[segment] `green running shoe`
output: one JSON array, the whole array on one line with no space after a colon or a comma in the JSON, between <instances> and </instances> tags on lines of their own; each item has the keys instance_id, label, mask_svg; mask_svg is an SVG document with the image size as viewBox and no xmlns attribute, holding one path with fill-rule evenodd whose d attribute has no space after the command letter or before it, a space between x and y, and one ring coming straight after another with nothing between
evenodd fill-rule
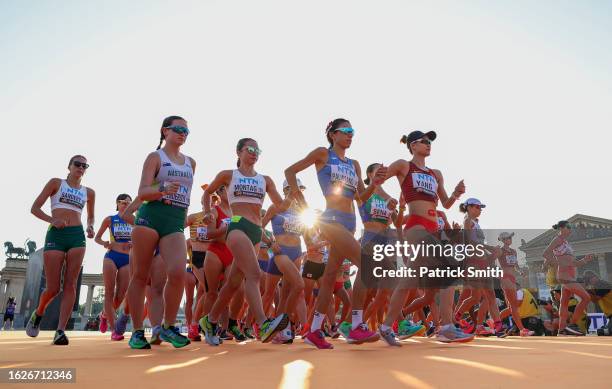
<instances>
[{"instance_id":1,"label":"green running shoe","mask_svg":"<svg viewBox=\"0 0 612 389\"><path fill-rule=\"evenodd\" d=\"M207 315L199 320L199 325L201 329L205 336L205 340L209 345L216 346L220 345L221 341L217 333L218 329L217 324L210 322Z\"/></svg>"},{"instance_id":2,"label":"green running shoe","mask_svg":"<svg viewBox=\"0 0 612 389\"><path fill-rule=\"evenodd\" d=\"M68 339L63 330L57 330L55 333L55 334L53 342L54 345L68 345L69 343Z\"/></svg>"},{"instance_id":3,"label":"green running shoe","mask_svg":"<svg viewBox=\"0 0 612 389\"><path fill-rule=\"evenodd\" d=\"M271 341L276 333L285 328L286 328L289 322L289 318L286 314L282 314L277 317L273 319L269 319L265 321L262 325L260 329L260 335L262 343L267 343Z\"/></svg>"},{"instance_id":4,"label":"green running shoe","mask_svg":"<svg viewBox=\"0 0 612 389\"><path fill-rule=\"evenodd\" d=\"M398 337L402 340L407 339L415 335L422 334L426 331L425 326L421 325L413 325L406 320L399 321L398 330Z\"/></svg>"},{"instance_id":5,"label":"green running shoe","mask_svg":"<svg viewBox=\"0 0 612 389\"><path fill-rule=\"evenodd\" d=\"M252 328L248 327L244 329L244 335L249 339L255 339L255 335L254 337Z\"/></svg>"},{"instance_id":6,"label":"green running shoe","mask_svg":"<svg viewBox=\"0 0 612 389\"><path fill-rule=\"evenodd\" d=\"M345 339L348 339L349 337L350 332L352 329L352 324L348 322L342 322L339 328L340 333L342 334Z\"/></svg>"},{"instance_id":7,"label":"green running shoe","mask_svg":"<svg viewBox=\"0 0 612 389\"><path fill-rule=\"evenodd\" d=\"M245 341L247 339L245 335L242 333L237 325L232 325L231 327L230 325L229 331L233 336L236 341L239 342Z\"/></svg>"},{"instance_id":8,"label":"green running shoe","mask_svg":"<svg viewBox=\"0 0 612 389\"><path fill-rule=\"evenodd\" d=\"M38 316L34 310L26 326L26 332L28 336L33 337L37 337L39 333L40 329L39 328L40 321L42 320L42 316Z\"/></svg>"},{"instance_id":9,"label":"green running shoe","mask_svg":"<svg viewBox=\"0 0 612 389\"><path fill-rule=\"evenodd\" d=\"M185 336L181 334L179 329L174 326L165 327L163 325L160 333L160 337L162 340L172 344L176 348L181 348L186 346L191 343L189 339Z\"/></svg>"},{"instance_id":10,"label":"green running shoe","mask_svg":"<svg viewBox=\"0 0 612 389\"><path fill-rule=\"evenodd\" d=\"M129 344L130 348L135 349L150 349L151 347L149 343L146 339L145 337L144 330L137 330L132 333L132 334L128 344Z\"/></svg>"}]
</instances>

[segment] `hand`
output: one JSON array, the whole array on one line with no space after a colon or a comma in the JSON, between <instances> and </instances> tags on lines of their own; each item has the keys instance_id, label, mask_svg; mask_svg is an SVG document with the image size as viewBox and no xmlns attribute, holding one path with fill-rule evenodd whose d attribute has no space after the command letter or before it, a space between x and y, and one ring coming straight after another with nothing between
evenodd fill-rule
<instances>
[{"instance_id":1,"label":"hand","mask_svg":"<svg viewBox=\"0 0 612 389\"><path fill-rule=\"evenodd\" d=\"M453 191L453 195L458 198L459 197L463 194L465 193L465 185L463 179L456 185L454 192Z\"/></svg>"},{"instance_id":2,"label":"hand","mask_svg":"<svg viewBox=\"0 0 612 389\"><path fill-rule=\"evenodd\" d=\"M175 182L169 182L164 185L164 194L176 194L178 191L180 187L180 184Z\"/></svg>"},{"instance_id":3,"label":"hand","mask_svg":"<svg viewBox=\"0 0 612 389\"><path fill-rule=\"evenodd\" d=\"M458 223L454 221L453 220L452 228L455 230L459 230L461 229L461 225Z\"/></svg>"},{"instance_id":4,"label":"hand","mask_svg":"<svg viewBox=\"0 0 612 389\"><path fill-rule=\"evenodd\" d=\"M309 206L308 205L301 190L296 191L292 189L290 195L291 199L292 198L297 202L298 208L303 209L307 208Z\"/></svg>"},{"instance_id":5,"label":"hand","mask_svg":"<svg viewBox=\"0 0 612 389\"><path fill-rule=\"evenodd\" d=\"M94 232L94 228L91 224L90 226L88 226L86 230L87 234L87 238L91 239L94 238L95 233Z\"/></svg>"},{"instance_id":6,"label":"hand","mask_svg":"<svg viewBox=\"0 0 612 389\"><path fill-rule=\"evenodd\" d=\"M373 186L377 187L383 184L385 180L387 173L388 168L383 165L381 165L377 170L376 168L375 174L373 178L372 183Z\"/></svg>"},{"instance_id":7,"label":"hand","mask_svg":"<svg viewBox=\"0 0 612 389\"><path fill-rule=\"evenodd\" d=\"M110 249L112 245L112 243L107 241L103 241L103 247L106 249Z\"/></svg>"},{"instance_id":8,"label":"hand","mask_svg":"<svg viewBox=\"0 0 612 389\"><path fill-rule=\"evenodd\" d=\"M65 227L67 223L66 222L64 219L54 218L52 218L51 223L55 228L61 229Z\"/></svg>"},{"instance_id":9,"label":"hand","mask_svg":"<svg viewBox=\"0 0 612 389\"><path fill-rule=\"evenodd\" d=\"M281 253L281 249L279 245L275 240L271 245L271 248L274 254L279 254Z\"/></svg>"},{"instance_id":10,"label":"hand","mask_svg":"<svg viewBox=\"0 0 612 389\"><path fill-rule=\"evenodd\" d=\"M211 224L212 220L213 220L214 216L211 211L208 211L204 213L203 219L203 223L207 225Z\"/></svg>"},{"instance_id":11,"label":"hand","mask_svg":"<svg viewBox=\"0 0 612 389\"><path fill-rule=\"evenodd\" d=\"M389 210L395 210L398 204L398 201L396 199L392 198L390 198L387 202L387 206Z\"/></svg>"}]
</instances>

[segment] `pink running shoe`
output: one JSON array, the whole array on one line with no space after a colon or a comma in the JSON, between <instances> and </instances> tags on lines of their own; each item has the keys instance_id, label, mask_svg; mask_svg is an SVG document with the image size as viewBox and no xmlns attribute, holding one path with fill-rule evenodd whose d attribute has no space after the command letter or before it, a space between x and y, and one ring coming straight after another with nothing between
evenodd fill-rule
<instances>
[{"instance_id":1,"label":"pink running shoe","mask_svg":"<svg viewBox=\"0 0 612 389\"><path fill-rule=\"evenodd\" d=\"M116 333L114 330L111 335L111 340L114 341L120 341L124 339L124 335Z\"/></svg>"},{"instance_id":2,"label":"pink running shoe","mask_svg":"<svg viewBox=\"0 0 612 389\"><path fill-rule=\"evenodd\" d=\"M101 333L106 333L108 329L108 323L107 319L102 312L101 314L100 312L99 319L100 317L100 322L99 329Z\"/></svg>"},{"instance_id":3,"label":"pink running shoe","mask_svg":"<svg viewBox=\"0 0 612 389\"><path fill-rule=\"evenodd\" d=\"M374 331L370 331L365 323L361 323L360 325L350 331L348 340L346 341L350 344L360 344L364 343L375 342L380 339L380 334Z\"/></svg>"},{"instance_id":4,"label":"pink running shoe","mask_svg":"<svg viewBox=\"0 0 612 389\"><path fill-rule=\"evenodd\" d=\"M532 331L526 328L523 328L520 332L520 336L523 337L532 336L534 335L534 331Z\"/></svg>"},{"instance_id":5,"label":"pink running shoe","mask_svg":"<svg viewBox=\"0 0 612 389\"><path fill-rule=\"evenodd\" d=\"M318 329L313 332L308 332L304 338L305 343L312 345L320 349L333 349L333 345L326 341L322 330Z\"/></svg>"}]
</instances>

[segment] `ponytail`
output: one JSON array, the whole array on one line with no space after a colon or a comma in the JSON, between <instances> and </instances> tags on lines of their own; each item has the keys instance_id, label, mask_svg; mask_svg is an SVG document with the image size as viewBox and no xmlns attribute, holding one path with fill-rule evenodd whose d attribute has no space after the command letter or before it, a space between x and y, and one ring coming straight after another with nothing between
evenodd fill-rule
<instances>
[{"instance_id":1,"label":"ponytail","mask_svg":"<svg viewBox=\"0 0 612 389\"><path fill-rule=\"evenodd\" d=\"M555 230L557 230L565 227L570 223L566 220L563 220L561 221L560 221L556 224L551 227Z\"/></svg>"},{"instance_id":2,"label":"ponytail","mask_svg":"<svg viewBox=\"0 0 612 389\"><path fill-rule=\"evenodd\" d=\"M412 154L413 154L410 143L408 141L409 139L407 135L403 135L401 139L400 138L400 143L406 144L407 147L411 155Z\"/></svg>"},{"instance_id":3,"label":"ponytail","mask_svg":"<svg viewBox=\"0 0 612 389\"><path fill-rule=\"evenodd\" d=\"M467 204L463 203L460 203L459 206L459 211L462 213L467 213Z\"/></svg>"},{"instance_id":4,"label":"ponytail","mask_svg":"<svg viewBox=\"0 0 612 389\"><path fill-rule=\"evenodd\" d=\"M325 130L326 136L327 139L330 145L329 148L330 150L333 146L333 141L330 135L330 133L335 131L338 128L340 128L341 124L350 122L346 119L342 118L338 118L333 120L328 123Z\"/></svg>"},{"instance_id":5,"label":"ponytail","mask_svg":"<svg viewBox=\"0 0 612 389\"><path fill-rule=\"evenodd\" d=\"M236 152L239 153L248 141L251 141L256 142L254 139L250 138L240 138L238 142L236 148ZM237 164L238 169L240 166L240 158L238 157Z\"/></svg>"}]
</instances>

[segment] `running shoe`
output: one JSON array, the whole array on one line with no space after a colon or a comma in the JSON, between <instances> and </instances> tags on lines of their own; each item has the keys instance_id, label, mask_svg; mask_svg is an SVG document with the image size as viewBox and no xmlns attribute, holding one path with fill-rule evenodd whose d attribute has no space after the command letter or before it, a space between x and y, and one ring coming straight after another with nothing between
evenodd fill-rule
<instances>
[{"instance_id":1,"label":"running shoe","mask_svg":"<svg viewBox=\"0 0 612 389\"><path fill-rule=\"evenodd\" d=\"M421 325L414 325L410 323L410 322L406 320L402 320L398 326L398 335L399 339L404 340L416 335L422 335L426 332L425 326Z\"/></svg>"},{"instance_id":2,"label":"running shoe","mask_svg":"<svg viewBox=\"0 0 612 389\"><path fill-rule=\"evenodd\" d=\"M339 330L342 335L345 339L349 339L349 335L352 329L352 327L351 323L347 322L342 322L340 325Z\"/></svg>"},{"instance_id":3,"label":"running shoe","mask_svg":"<svg viewBox=\"0 0 612 389\"><path fill-rule=\"evenodd\" d=\"M276 333L282 329L288 326L289 322L289 317L285 314L281 314L275 318L266 320L262 325L259 331L260 336L262 343L267 343L271 341Z\"/></svg>"},{"instance_id":4,"label":"running shoe","mask_svg":"<svg viewBox=\"0 0 612 389\"><path fill-rule=\"evenodd\" d=\"M108 321L106 317L102 311L99 315L100 322L99 329L101 333L106 333L108 329Z\"/></svg>"},{"instance_id":5,"label":"running shoe","mask_svg":"<svg viewBox=\"0 0 612 389\"><path fill-rule=\"evenodd\" d=\"M42 316L38 316L34 310L26 326L26 334L31 337L37 337L39 333L40 329L39 328L40 321L42 320Z\"/></svg>"},{"instance_id":6,"label":"running shoe","mask_svg":"<svg viewBox=\"0 0 612 389\"><path fill-rule=\"evenodd\" d=\"M237 342L242 342L246 340L248 338L239 330L241 329L237 326L239 325L232 325L231 327L230 325L229 331Z\"/></svg>"},{"instance_id":7,"label":"running shoe","mask_svg":"<svg viewBox=\"0 0 612 389\"><path fill-rule=\"evenodd\" d=\"M116 330L114 331L112 331L111 338L112 341L120 341L124 339L124 335L117 333Z\"/></svg>"},{"instance_id":8,"label":"running shoe","mask_svg":"<svg viewBox=\"0 0 612 389\"><path fill-rule=\"evenodd\" d=\"M438 327L431 325L427 330L426 335L427 337L431 337L435 334L438 328Z\"/></svg>"},{"instance_id":9,"label":"running shoe","mask_svg":"<svg viewBox=\"0 0 612 389\"><path fill-rule=\"evenodd\" d=\"M118 318L115 324L115 330L118 334L122 335L126 332L127 324L129 319L129 315L124 314L126 313L121 313Z\"/></svg>"},{"instance_id":10,"label":"running shoe","mask_svg":"<svg viewBox=\"0 0 612 389\"><path fill-rule=\"evenodd\" d=\"M476 328L473 323L463 319L459 321L459 324L462 331L469 334L473 334L475 332Z\"/></svg>"},{"instance_id":11,"label":"running shoe","mask_svg":"<svg viewBox=\"0 0 612 389\"><path fill-rule=\"evenodd\" d=\"M486 337L490 336L494 334L491 329L483 325L478 325L476 329L476 335L479 336Z\"/></svg>"},{"instance_id":12,"label":"running shoe","mask_svg":"<svg viewBox=\"0 0 612 389\"><path fill-rule=\"evenodd\" d=\"M566 329L565 327L565 332L568 333L573 336L584 336L585 334L581 331L577 325L572 323L572 324L567 325Z\"/></svg>"},{"instance_id":13,"label":"running shoe","mask_svg":"<svg viewBox=\"0 0 612 389\"><path fill-rule=\"evenodd\" d=\"M333 324L331 330L331 334L330 334L332 339L337 339L340 335L341 334L339 330L339 326L337 324Z\"/></svg>"},{"instance_id":14,"label":"running shoe","mask_svg":"<svg viewBox=\"0 0 612 389\"><path fill-rule=\"evenodd\" d=\"M305 343L316 347L319 349L333 349L333 345L326 341L323 333L320 329L313 332L307 333L304 339Z\"/></svg>"},{"instance_id":15,"label":"running shoe","mask_svg":"<svg viewBox=\"0 0 612 389\"><path fill-rule=\"evenodd\" d=\"M132 334L128 344L129 344L130 348L135 349L150 349L151 347L149 343L146 339L144 332L144 330L137 330L132 333Z\"/></svg>"},{"instance_id":16,"label":"running shoe","mask_svg":"<svg viewBox=\"0 0 612 389\"><path fill-rule=\"evenodd\" d=\"M310 331L310 325L309 323L304 323L298 333L303 339Z\"/></svg>"},{"instance_id":17,"label":"running shoe","mask_svg":"<svg viewBox=\"0 0 612 389\"><path fill-rule=\"evenodd\" d=\"M392 328L389 328L385 330L380 329L379 327L379 331L380 337L384 340L391 346L401 347L401 344L396 337L395 333L393 332Z\"/></svg>"},{"instance_id":18,"label":"running shoe","mask_svg":"<svg viewBox=\"0 0 612 389\"><path fill-rule=\"evenodd\" d=\"M157 325L153 327L152 331L151 340L149 343L152 345L160 345L162 341L160 337L161 330L161 326L159 325Z\"/></svg>"},{"instance_id":19,"label":"running shoe","mask_svg":"<svg viewBox=\"0 0 612 389\"><path fill-rule=\"evenodd\" d=\"M347 342L350 344L360 344L364 343L375 342L380 339L380 335L373 331L369 330L367 324L361 322L356 328L351 330L348 337Z\"/></svg>"},{"instance_id":20,"label":"running shoe","mask_svg":"<svg viewBox=\"0 0 612 389\"><path fill-rule=\"evenodd\" d=\"M529 336L533 336L535 334L534 331L532 331L526 328L523 328L520 332L520 336L525 337Z\"/></svg>"},{"instance_id":21,"label":"running shoe","mask_svg":"<svg viewBox=\"0 0 612 389\"><path fill-rule=\"evenodd\" d=\"M176 348L181 348L186 346L191 343L189 339L185 336L181 334L179 329L177 327L173 326L166 327L162 326L160 337L162 340L172 344Z\"/></svg>"},{"instance_id":22,"label":"running shoe","mask_svg":"<svg viewBox=\"0 0 612 389\"><path fill-rule=\"evenodd\" d=\"M244 336L249 339L255 339L255 336L253 334L253 329L249 327L246 327L244 331Z\"/></svg>"},{"instance_id":23,"label":"running shoe","mask_svg":"<svg viewBox=\"0 0 612 389\"><path fill-rule=\"evenodd\" d=\"M254 334L257 340L261 340L260 333L260 329L257 323L253 323L253 328Z\"/></svg>"},{"instance_id":24,"label":"running shoe","mask_svg":"<svg viewBox=\"0 0 612 389\"><path fill-rule=\"evenodd\" d=\"M56 330L53 342L54 345L68 345L69 343L68 339L64 331L62 330Z\"/></svg>"},{"instance_id":25,"label":"running shoe","mask_svg":"<svg viewBox=\"0 0 612 389\"><path fill-rule=\"evenodd\" d=\"M513 336L520 335L520 333L519 328L515 325L514 325L506 331L508 337L509 336Z\"/></svg>"},{"instance_id":26,"label":"running shoe","mask_svg":"<svg viewBox=\"0 0 612 389\"><path fill-rule=\"evenodd\" d=\"M445 325L447 326L442 326L436 337L437 340L446 343L450 343L455 342L459 343L473 341L474 335L465 333L459 329L458 329L452 325Z\"/></svg>"},{"instance_id":27,"label":"running shoe","mask_svg":"<svg viewBox=\"0 0 612 389\"><path fill-rule=\"evenodd\" d=\"M228 340L233 340L233 335L230 333L225 329L220 329L218 333L219 338L223 341Z\"/></svg>"},{"instance_id":28,"label":"running shoe","mask_svg":"<svg viewBox=\"0 0 612 389\"><path fill-rule=\"evenodd\" d=\"M273 341L272 339L272 343L277 344L292 344L293 342L293 333L289 325L286 328L280 331L275 335Z\"/></svg>"},{"instance_id":29,"label":"running shoe","mask_svg":"<svg viewBox=\"0 0 612 389\"><path fill-rule=\"evenodd\" d=\"M221 344L221 340L217 334L218 328L216 323L211 323L208 319L208 315L205 315L199 322L200 327L203 331L205 336L205 340L208 344L213 346L217 346Z\"/></svg>"},{"instance_id":30,"label":"running shoe","mask_svg":"<svg viewBox=\"0 0 612 389\"><path fill-rule=\"evenodd\" d=\"M199 331L198 324L190 324L188 328L188 338L192 341L201 341L201 337L199 333Z\"/></svg>"}]
</instances>

